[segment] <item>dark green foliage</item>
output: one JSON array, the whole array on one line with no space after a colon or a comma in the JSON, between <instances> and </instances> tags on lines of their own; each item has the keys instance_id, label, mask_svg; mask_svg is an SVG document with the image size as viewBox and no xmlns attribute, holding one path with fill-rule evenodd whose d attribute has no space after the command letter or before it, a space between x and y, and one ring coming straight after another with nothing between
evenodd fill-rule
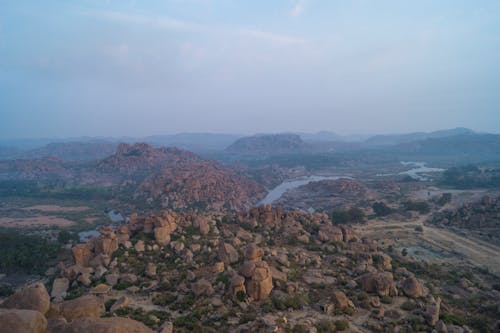
<instances>
[{"instance_id":1,"label":"dark green foliage","mask_svg":"<svg viewBox=\"0 0 500 333\"><path fill-rule=\"evenodd\" d=\"M167 312L154 310L147 312L141 308L135 308L125 307L117 310L115 312L116 315L122 317L127 317L132 319L143 323L151 328L156 328L171 317ZM154 316L159 319L158 323L150 317Z\"/></svg>"},{"instance_id":2,"label":"dark green foliage","mask_svg":"<svg viewBox=\"0 0 500 333\"><path fill-rule=\"evenodd\" d=\"M380 301L385 304L392 304L393 300L392 297L385 295L380 298Z\"/></svg>"},{"instance_id":3,"label":"dark green foliage","mask_svg":"<svg viewBox=\"0 0 500 333\"><path fill-rule=\"evenodd\" d=\"M247 298L247 297L246 293L240 290L241 291L238 291L236 295L236 299L240 302L244 302Z\"/></svg>"},{"instance_id":4,"label":"dark green foliage","mask_svg":"<svg viewBox=\"0 0 500 333\"><path fill-rule=\"evenodd\" d=\"M500 168L480 168L475 165L466 165L468 166L455 167L449 168L444 172L440 181L442 184L462 189L479 188L491 188L500 186Z\"/></svg>"},{"instance_id":5,"label":"dark green foliage","mask_svg":"<svg viewBox=\"0 0 500 333\"><path fill-rule=\"evenodd\" d=\"M308 326L302 324L298 324L294 326L293 329L292 333L307 333L308 331Z\"/></svg>"},{"instance_id":6,"label":"dark green foliage","mask_svg":"<svg viewBox=\"0 0 500 333\"><path fill-rule=\"evenodd\" d=\"M466 324L464 319L462 316L458 316L451 313L443 313L440 315L440 319L443 320L444 323L448 324L452 324L462 326Z\"/></svg>"},{"instance_id":7,"label":"dark green foliage","mask_svg":"<svg viewBox=\"0 0 500 333\"><path fill-rule=\"evenodd\" d=\"M452 194L450 193L443 193L436 202L439 206L443 206L448 203L451 202L452 196Z\"/></svg>"},{"instance_id":8,"label":"dark green foliage","mask_svg":"<svg viewBox=\"0 0 500 333\"><path fill-rule=\"evenodd\" d=\"M336 224L345 224L362 223L365 221L365 217L364 213L361 209L356 207L352 207L351 209L345 210L339 209L341 210L334 210L331 215L333 223Z\"/></svg>"},{"instance_id":9,"label":"dark green foliage","mask_svg":"<svg viewBox=\"0 0 500 333\"><path fill-rule=\"evenodd\" d=\"M13 294L15 290L14 290L12 286L7 284L0 284L0 297L7 297Z\"/></svg>"},{"instance_id":10,"label":"dark green foliage","mask_svg":"<svg viewBox=\"0 0 500 333\"><path fill-rule=\"evenodd\" d=\"M74 233L67 230L60 230L58 234L58 242L61 244L65 244L69 242L70 240L76 242L80 241L79 240L79 237L77 233Z\"/></svg>"},{"instance_id":11,"label":"dark green foliage","mask_svg":"<svg viewBox=\"0 0 500 333\"><path fill-rule=\"evenodd\" d=\"M342 331L347 329L348 327L349 329L349 323L346 319L342 319L340 320L336 320L334 323L335 327L337 331Z\"/></svg>"},{"instance_id":12,"label":"dark green foliage","mask_svg":"<svg viewBox=\"0 0 500 333\"><path fill-rule=\"evenodd\" d=\"M420 213L421 214L426 214L430 212L430 207L428 203L424 201L412 201L410 200L403 203L404 210L409 211L416 211Z\"/></svg>"},{"instance_id":13,"label":"dark green foliage","mask_svg":"<svg viewBox=\"0 0 500 333\"><path fill-rule=\"evenodd\" d=\"M121 281L117 283L113 288L113 289L118 290L123 290L129 288L131 286L132 286L129 282Z\"/></svg>"},{"instance_id":14,"label":"dark green foliage","mask_svg":"<svg viewBox=\"0 0 500 333\"><path fill-rule=\"evenodd\" d=\"M49 241L43 237L31 235L23 235L17 232L0 230L0 242L1 246L0 257L0 271L7 273L19 272L31 274L43 274L49 266L51 260L55 259L60 249L60 244Z\"/></svg>"},{"instance_id":15,"label":"dark green foliage","mask_svg":"<svg viewBox=\"0 0 500 333\"><path fill-rule=\"evenodd\" d=\"M105 308L107 312L110 311L111 307L116 303L117 299L110 299L105 302Z\"/></svg>"},{"instance_id":16,"label":"dark green foliage","mask_svg":"<svg viewBox=\"0 0 500 333\"><path fill-rule=\"evenodd\" d=\"M319 333L331 333L335 332L336 328L335 324L330 320L324 319L315 325L315 326L318 332Z\"/></svg>"},{"instance_id":17,"label":"dark green foliage","mask_svg":"<svg viewBox=\"0 0 500 333\"><path fill-rule=\"evenodd\" d=\"M166 293L157 296L153 298L152 302L156 305L165 307L166 306L173 303L177 300L177 296L174 294L170 293Z\"/></svg>"},{"instance_id":18,"label":"dark green foliage","mask_svg":"<svg viewBox=\"0 0 500 333\"><path fill-rule=\"evenodd\" d=\"M374 211L377 216L384 216L388 215L392 213L392 209L389 207L383 202L375 202L372 206L372 207Z\"/></svg>"},{"instance_id":19,"label":"dark green foliage","mask_svg":"<svg viewBox=\"0 0 500 333\"><path fill-rule=\"evenodd\" d=\"M419 225L417 226L416 226L414 230L418 232L423 232L423 227Z\"/></svg>"}]
</instances>

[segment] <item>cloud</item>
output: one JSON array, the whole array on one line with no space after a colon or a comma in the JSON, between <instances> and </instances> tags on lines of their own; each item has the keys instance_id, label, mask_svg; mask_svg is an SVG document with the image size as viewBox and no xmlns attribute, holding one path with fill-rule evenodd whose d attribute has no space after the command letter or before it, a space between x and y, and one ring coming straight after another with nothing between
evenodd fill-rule
<instances>
[{"instance_id":1,"label":"cloud","mask_svg":"<svg viewBox=\"0 0 500 333\"><path fill-rule=\"evenodd\" d=\"M298 0L292 9L289 14L293 17L297 17L301 15L303 12L305 8L305 0Z\"/></svg>"},{"instance_id":2,"label":"cloud","mask_svg":"<svg viewBox=\"0 0 500 333\"><path fill-rule=\"evenodd\" d=\"M305 43L305 40L291 36L287 35L272 33L264 31L253 29L240 29L238 34L245 36L263 40L271 42L275 44L282 44L286 45L295 44L300 44Z\"/></svg>"},{"instance_id":3,"label":"cloud","mask_svg":"<svg viewBox=\"0 0 500 333\"><path fill-rule=\"evenodd\" d=\"M144 24L164 29L170 30L193 31L199 31L204 29L203 26L193 22L180 20L168 17L158 17L141 15L129 14L121 12L113 11L91 10L87 10L79 12L83 15L100 18L105 20L121 22L132 24Z\"/></svg>"}]
</instances>

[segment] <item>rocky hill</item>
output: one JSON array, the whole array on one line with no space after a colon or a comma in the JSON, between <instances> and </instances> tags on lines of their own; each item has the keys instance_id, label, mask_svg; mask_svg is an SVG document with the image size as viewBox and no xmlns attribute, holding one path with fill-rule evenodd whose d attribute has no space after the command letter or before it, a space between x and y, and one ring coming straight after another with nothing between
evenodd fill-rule
<instances>
[{"instance_id":1,"label":"rocky hill","mask_svg":"<svg viewBox=\"0 0 500 333\"><path fill-rule=\"evenodd\" d=\"M239 139L224 150L229 153L248 154L269 154L292 153L303 152L308 150L310 146L302 140L300 136L296 134L272 134L268 135L256 135Z\"/></svg>"},{"instance_id":2,"label":"rocky hill","mask_svg":"<svg viewBox=\"0 0 500 333\"><path fill-rule=\"evenodd\" d=\"M497 293L483 286L484 291L476 288L469 279L452 280L437 268L426 273L418 263L411 264L416 273L402 266L402 257L385 254L374 241L361 237L348 225L334 226L326 215L289 211L264 206L233 214L179 213L168 211L143 216L131 215L129 223L116 228L102 227L98 237L72 247L73 258L65 260L47 272L47 288L42 284L31 285L6 298L0 305L0 327L11 332L63 333L78 332L134 332L138 333L205 332L407 332L471 332L460 313L455 315L456 298L477 296L484 308L474 324L485 332L495 330ZM461 304L460 308L476 315L475 304ZM435 278L426 280L420 278L429 274ZM473 274L468 278L476 281Z\"/></svg>"},{"instance_id":3,"label":"rocky hill","mask_svg":"<svg viewBox=\"0 0 500 333\"><path fill-rule=\"evenodd\" d=\"M113 177L121 179L122 183L133 184L134 196L152 202L156 202L160 207L179 209L207 208L216 209L228 209L232 210L248 208L264 196L266 191L263 187L256 182L217 162L203 159L191 152L176 148L155 148L147 144L140 143L132 145L121 144L115 154L99 162L96 168L101 172L106 173Z\"/></svg>"}]
</instances>

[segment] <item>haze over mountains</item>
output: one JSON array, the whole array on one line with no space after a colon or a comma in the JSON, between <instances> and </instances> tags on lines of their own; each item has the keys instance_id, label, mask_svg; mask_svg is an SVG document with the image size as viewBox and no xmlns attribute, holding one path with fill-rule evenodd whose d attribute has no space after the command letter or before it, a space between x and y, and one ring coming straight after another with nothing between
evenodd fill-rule
<instances>
[{"instance_id":1,"label":"haze over mountains","mask_svg":"<svg viewBox=\"0 0 500 333\"><path fill-rule=\"evenodd\" d=\"M87 161L100 159L110 155L115 151L119 143L146 142L158 147L166 146L182 148L209 156L261 154L267 155L272 154L345 152L366 149L380 149L387 151L422 153L436 153L440 152L461 153L496 152L500 138L499 134L479 133L466 128L457 128L432 132L420 132L404 134L377 135L366 138L355 136L341 136L331 132L301 133L261 134L249 136L234 134L196 133L182 133L171 135L159 135L140 138L123 137L95 138L79 138L57 139L52 142L48 139L40 139L0 141L0 159L27 159L51 157L71 161Z\"/></svg>"}]
</instances>

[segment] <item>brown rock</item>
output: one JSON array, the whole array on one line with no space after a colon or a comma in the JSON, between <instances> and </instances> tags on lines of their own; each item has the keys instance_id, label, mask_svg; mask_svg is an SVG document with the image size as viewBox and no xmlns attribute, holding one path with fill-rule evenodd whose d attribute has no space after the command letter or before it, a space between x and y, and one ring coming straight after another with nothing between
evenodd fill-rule
<instances>
[{"instance_id":1,"label":"brown rock","mask_svg":"<svg viewBox=\"0 0 500 333\"><path fill-rule=\"evenodd\" d=\"M140 240L134 245L135 250L138 252L144 252L145 250L145 245L144 241Z\"/></svg>"},{"instance_id":2,"label":"brown rock","mask_svg":"<svg viewBox=\"0 0 500 333\"><path fill-rule=\"evenodd\" d=\"M193 227L198 228L200 232L200 234L205 236L206 234L207 236L210 231L210 226L208 218L200 216L198 216L194 219L193 223Z\"/></svg>"},{"instance_id":3,"label":"brown rock","mask_svg":"<svg viewBox=\"0 0 500 333\"><path fill-rule=\"evenodd\" d=\"M432 299L431 303L427 306L426 310L425 317L427 324L433 327L436 325L439 319L440 310L441 298L438 297L437 299Z\"/></svg>"},{"instance_id":4,"label":"brown rock","mask_svg":"<svg viewBox=\"0 0 500 333\"><path fill-rule=\"evenodd\" d=\"M69 287L69 281L68 279L63 277L64 278L56 278L53 283L51 293L51 297L54 298L59 299L65 297L68 289Z\"/></svg>"},{"instance_id":5,"label":"brown rock","mask_svg":"<svg viewBox=\"0 0 500 333\"><path fill-rule=\"evenodd\" d=\"M130 298L126 296L122 296L111 306L110 311L112 313L119 309L126 307L130 304L131 299Z\"/></svg>"},{"instance_id":6,"label":"brown rock","mask_svg":"<svg viewBox=\"0 0 500 333\"><path fill-rule=\"evenodd\" d=\"M234 275L231 280L231 289L233 298L236 298L236 295L239 293L237 292L242 292L246 294L245 282L245 278L239 275Z\"/></svg>"},{"instance_id":7,"label":"brown rock","mask_svg":"<svg viewBox=\"0 0 500 333\"><path fill-rule=\"evenodd\" d=\"M196 282L192 284L192 288L191 288L196 297L203 295L207 296L211 296L215 293L214 292L212 285L208 280L204 279L201 279Z\"/></svg>"},{"instance_id":8,"label":"brown rock","mask_svg":"<svg viewBox=\"0 0 500 333\"><path fill-rule=\"evenodd\" d=\"M336 309L343 310L349 307L352 303L342 291L337 291L333 293L333 301Z\"/></svg>"},{"instance_id":9,"label":"brown rock","mask_svg":"<svg viewBox=\"0 0 500 333\"><path fill-rule=\"evenodd\" d=\"M59 326L57 331L53 331L53 333L105 333L155 333L153 331L143 324L137 321L127 318L114 317L110 318L80 318L75 320L68 324ZM46 333L52 333L51 331Z\"/></svg>"},{"instance_id":10,"label":"brown rock","mask_svg":"<svg viewBox=\"0 0 500 333\"><path fill-rule=\"evenodd\" d=\"M71 321L78 318L89 317L98 317L105 312L105 309L103 301L97 297L88 295L89 296L83 296L79 298L61 303L61 314L66 320Z\"/></svg>"},{"instance_id":11,"label":"brown rock","mask_svg":"<svg viewBox=\"0 0 500 333\"><path fill-rule=\"evenodd\" d=\"M170 229L167 225L163 227L157 227L154 229L154 233L155 241L159 244L157 245L163 246L167 245L170 241Z\"/></svg>"},{"instance_id":12,"label":"brown rock","mask_svg":"<svg viewBox=\"0 0 500 333\"><path fill-rule=\"evenodd\" d=\"M221 243L219 247L218 252L219 259L228 265L233 264L238 262L239 258L238 252L236 250L231 244L227 243Z\"/></svg>"},{"instance_id":13,"label":"brown rock","mask_svg":"<svg viewBox=\"0 0 500 333\"><path fill-rule=\"evenodd\" d=\"M249 244L248 244L245 250L245 259L249 261L257 261L262 259L264 253L262 249L258 247L255 243L251 243Z\"/></svg>"},{"instance_id":14,"label":"brown rock","mask_svg":"<svg viewBox=\"0 0 500 333\"><path fill-rule=\"evenodd\" d=\"M376 293L380 296L386 296L390 295L392 296L397 293L395 287L392 273L388 272L382 272L378 271L380 272L368 273L360 277L358 280L363 290L370 293Z\"/></svg>"},{"instance_id":15,"label":"brown rock","mask_svg":"<svg viewBox=\"0 0 500 333\"><path fill-rule=\"evenodd\" d=\"M110 238L102 236L99 237L94 239L94 254L97 255L101 254L106 255L110 255L114 253L118 248L118 239L117 239L115 234L113 233L111 234L115 237Z\"/></svg>"},{"instance_id":16,"label":"brown rock","mask_svg":"<svg viewBox=\"0 0 500 333\"><path fill-rule=\"evenodd\" d=\"M151 278L156 276L157 272L157 267L153 262L152 264L151 262L147 264L146 267L145 271L147 276Z\"/></svg>"},{"instance_id":17,"label":"brown rock","mask_svg":"<svg viewBox=\"0 0 500 333\"><path fill-rule=\"evenodd\" d=\"M45 333L47 326L47 321L43 314L37 311L30 310L12 309L0 309L0 331L7 333Z\"/></svg>"},{"instance_id":18,"label":"brown rock","mask_svg":"<svg viewBox=\"0 0 500 333\"><path fill-rule=\"evenodd\" d=\"M272 278L272 274L267 262L263 261L255 262L255 268L251 278L246 280L245 286L247 291L247 294L255 300L262 300L268 297L273 287Z\"/></svg>"},{"instance_id":19,"label":"brown rock","mask_svg":"<svg viewBox=\"0 0 500 333\"><path fill-rule=\"evenodd\" d=\"M76 265L84 267L87 267L89 264L89 262L93 256L93 245L90 241L89 243L76 245L72 249L73 256L75 260Z\"/></svg>"},{"instance_id":20,"label":"brown rock","mask_svg":"<svg viewBox=\"0 0 500 333\"><path fill-rule=\"evenodd\" d=\"M0 306L0 307L4 308L15 309L32 310L37 311L45 315L48 311L50 307L50 298L48 293L44 285L38 282L37 284L27 287L20 291L12 295L5 300Z\"/></svg>"},{"instance_id":21,"label":"brown rock","mask_svg":"<svg viewBox=\"0 0 500 333\"><path fill-rule=\"evenodd\" d=\"M414 277L409 277L402 282L401 287L401 288L403 292L407 297L416 298L422 297L424 292L423 287L420 281Z\"/></svg>"}]
</instances>

